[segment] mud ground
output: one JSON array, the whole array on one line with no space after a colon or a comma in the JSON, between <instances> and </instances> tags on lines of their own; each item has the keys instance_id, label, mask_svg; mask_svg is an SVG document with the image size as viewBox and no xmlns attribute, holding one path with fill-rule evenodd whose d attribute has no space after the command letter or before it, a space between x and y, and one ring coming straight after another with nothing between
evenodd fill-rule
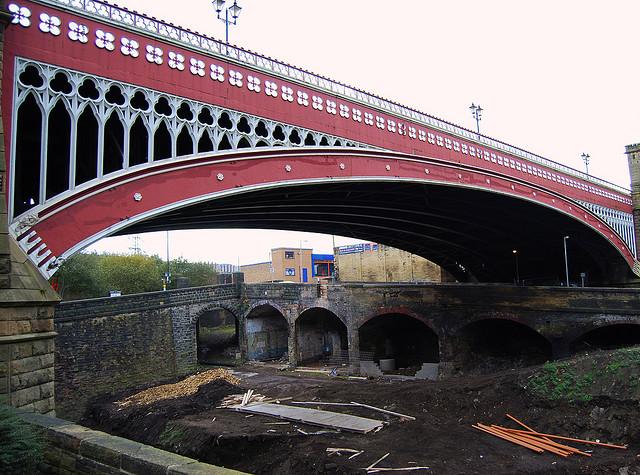
<instances>
[{"instance_id":1,"label":"mud ground","mask_svg":"<svg viewBox=\"0 0 640 475\"><path fill-rule=\"evenodd\" d=\"M391 453L384 462L385 467L429 466L428 471L386 473L477 474L505 475L520 474L591 474L640 475L640 404L637 398L618 399L612 394L581 402L551 401L532 395L526 384L536 368L504 371L487 376L463 376L441 381L348 380L311 373L283 371L264 366L247 365L235 369L242 381L238 388L224 381L215 381L204 386L193 396L132 408L119 408L112 402L135 391L130 391L106 396L95 403L82 422L87 425L211 463L254 474L364 474L362 469L386 453ZM248 418L244 413L215 408L225 395L243 393L247 388L274 399L290 397L297 401L359 402L414 416L416 421L403 421L396 417L353 407L320 408L378 419L388 422L380 432L367 434L341 433L302 424L271 424L280 420L256 415ZM630 445L627 450L579 446L593 451L591 458L574 455L566 459L552 454L537 454L477 431L470 426L476 422L514 426L505 418L505 412L514 415L540 431ZM326 450L329 446L363 450L362 455L350 460L345 456L328 456ZM310 434L305 436L297 428Z\"/></svg>"}]
</instances>

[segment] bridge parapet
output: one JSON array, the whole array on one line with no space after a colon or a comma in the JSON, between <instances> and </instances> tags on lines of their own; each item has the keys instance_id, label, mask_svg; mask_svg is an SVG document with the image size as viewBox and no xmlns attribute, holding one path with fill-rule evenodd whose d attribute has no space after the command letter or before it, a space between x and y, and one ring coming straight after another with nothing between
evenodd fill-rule
<instances>
[{"instance_id":1,"label":"bridge parapet","mask_svg":"<svg viewBox=\"0 0 640 475\"><path fill-rule=\"evenodd\" d=\"M202 303L214 302L218 300L236 299L240 296L239 287L233 284L199 287L121 296L62 302L57 306L55 316L56 322L60 322L110 316L143 311L151 311L159 309Z\"/></svg>"}]
</instances>

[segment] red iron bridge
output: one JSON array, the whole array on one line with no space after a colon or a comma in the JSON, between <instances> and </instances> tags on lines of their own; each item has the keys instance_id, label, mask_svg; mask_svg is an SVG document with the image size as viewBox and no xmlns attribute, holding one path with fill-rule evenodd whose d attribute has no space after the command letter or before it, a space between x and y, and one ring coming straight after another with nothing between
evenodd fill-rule
<instances>
[{"instance_id":1,"label":"red iron bridge","mask_svg":"<svg viewBox=\"0 0 640 475\"><path fill-rule=\"evenodd\" d=\"M19 0L6 5L12 17L5 33L2 108L7 164L10 232L45 277L52 276L63 260L105 236L162 230L216 228L265 228L339 234L384 243L429 258L465 282L513 282L515 250L523 280L533 283L558 283L564 280L564 243L566 235L571 281L583 273L593 286L627 282L639 275L630 191L518 148L316 74L134 12L96 0Z\"/></svg>"}]
</instances>

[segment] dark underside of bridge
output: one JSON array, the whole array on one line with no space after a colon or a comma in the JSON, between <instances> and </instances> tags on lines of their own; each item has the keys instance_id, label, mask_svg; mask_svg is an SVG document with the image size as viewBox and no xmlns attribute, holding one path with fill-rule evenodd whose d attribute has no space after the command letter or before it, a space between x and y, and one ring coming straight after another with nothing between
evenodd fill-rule
<instances>
[{"instance_id":1,"label":"dark underside of bridge","mask_svg":"<svg viewBox=\"0 0 640 475\"><path fill-rule=\"evenodd\" d=\"M580 223L552 209L509 196L457 187L394 182L351 182L293 186L245 192L174 210L124 229L120 234L166 230L220 228L245 228L291 230L340 235L374 241L408 251L437 263L462 282L514 282L517 268L521 282L532 285L558 285L565 281L563 236L568 235L567 245L570 281L580 282L580 273L585 273L589 285L604 285L624 282L631 278L630 270L616 249L597 233Z\"/></svg>"}]
</instances>

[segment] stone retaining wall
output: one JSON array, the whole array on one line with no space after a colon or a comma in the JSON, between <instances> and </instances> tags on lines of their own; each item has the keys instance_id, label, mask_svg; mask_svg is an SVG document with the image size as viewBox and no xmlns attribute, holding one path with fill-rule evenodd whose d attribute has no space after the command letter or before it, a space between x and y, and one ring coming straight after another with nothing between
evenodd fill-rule
<instances>
[{"instance_id":1,"label":"stone retaining wall","mask_svg":"<svg viewBox=\"0 0 640 475\"><path fill-rule=\"evenodd\" d=\"M61 419L35 414L21 414L25 421L44 430L46 445L41 472L45 474L58 474L62 475L83 474L111 475L120 474L138 474L143 475L156 474L179 475L243 475L241 472L207 464L136 442L90 429Z\"/></svg>"}]
</instances>

